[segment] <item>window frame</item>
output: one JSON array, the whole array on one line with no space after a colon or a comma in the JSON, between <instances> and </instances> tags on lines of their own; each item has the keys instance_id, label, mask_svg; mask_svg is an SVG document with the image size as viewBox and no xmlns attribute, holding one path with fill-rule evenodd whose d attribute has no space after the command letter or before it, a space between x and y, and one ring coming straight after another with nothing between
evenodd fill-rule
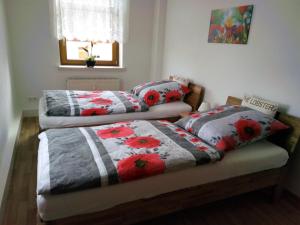
<instances>
[{"instance_id":1,"label":"window frame","mask_svg":"<svg viewBox=\"0 0 300 225\"><path fill-rule=\"evenodd\" d=\"M79 66L86 65L86 61L84 60L71 60L67 58L67 42L66 38L63 38L59 40L59 41L60 61L61 65L70 65ZM115 40L112 44L112 60L110 61L100 60L96 60L96 66L119 66L119 43L116 41Z\"/></svg>"}]
</instances>

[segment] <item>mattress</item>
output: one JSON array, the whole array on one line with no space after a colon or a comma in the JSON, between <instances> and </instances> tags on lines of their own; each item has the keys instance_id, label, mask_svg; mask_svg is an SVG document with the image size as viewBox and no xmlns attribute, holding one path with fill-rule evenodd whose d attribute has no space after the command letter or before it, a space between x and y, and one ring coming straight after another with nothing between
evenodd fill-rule
<instances>
[{"instance_id":1,"label":"mattress","mask_svg":"<svg viewBox=\"0 0 300 225\"><path fill-rule=\"evenodd\" d=\"M48 221L72 216L101 211L115 206L124 203L137 200L150 198L161 194L199 185L217 181L270 169L279 168L285 165L288 159L288 153L284 149L264 140L228 153L222 161L216 163L204 165L179 171L168 173L120 184L115 185L56 195L37 195L37 204L39 215L43 220Z\"/></svg>"},{"instance_id":2,"label":"mattress","mask_svg":"<svg viewBox=\"0 0 300 225\"><path fill-rule=\"evenodd\" d=\"M47 116L45 112L44 102L41 97L39 104L39 121L41 129L72 127L85 126L98 125L111 123L129 120L152 119L158 119L179 116L180 113L185 112L190 112L192 109L192 107L186 103L182 102L175 102L157 105L150 107L149 111L143 112L137 112L120 114L116 114L97 116L68 117L52 116Z\"/></svg>"}]
</instances>

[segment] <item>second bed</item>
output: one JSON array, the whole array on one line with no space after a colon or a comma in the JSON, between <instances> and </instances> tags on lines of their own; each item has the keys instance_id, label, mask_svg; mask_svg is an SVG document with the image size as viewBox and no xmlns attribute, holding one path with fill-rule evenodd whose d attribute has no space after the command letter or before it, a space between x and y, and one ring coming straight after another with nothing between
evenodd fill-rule
<instances>
[{"instance_id":1,"label":"second bed","mask_svg":"<svg viewBox=\"0 0 300 225\"><path fill-rule=\"evenodd\" d=\"M188 84L189 93L185 95L182 101L177 101L161 104L157 104L149 107L148 110L135 110L131 112L117 113L105 115L77 116L65 116L63 115L51 116L48 114L45 96L40 99L39 106L39 121L41 129L46 130L44 129L56 128L71 127L86 126L106 124L110 123L130 120L149 119L167 119L171 121L177 120L181 112L189 112L197 110L202 101L204 93L204 89L200 86L193 83Z\"/></svg>"}]
</instances>

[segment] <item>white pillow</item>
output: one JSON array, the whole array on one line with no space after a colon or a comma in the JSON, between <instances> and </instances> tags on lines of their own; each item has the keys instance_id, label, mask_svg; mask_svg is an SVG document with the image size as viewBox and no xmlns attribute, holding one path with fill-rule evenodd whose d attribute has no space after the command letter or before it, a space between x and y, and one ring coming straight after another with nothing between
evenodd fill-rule
<instances>
[{"instance_id":1,"label":"white pillow","mask_svg":"<svg viewBox=\"0 0 300 225\"><path fill-rule=\"evenodd\" d=\"M171 78L172 80L177 82L188 87L188 86L190 82L190 80L176 75L171 75Z\"/></svg>"},{"instance_id":2,"label":"white pillow","mask_svg":"<svg viewBox=\"0 0 300 225\"><path fill-rule=\"evenodd\" d=\"M240 105L248 107L255 110L259 111L263 113L274 117L276 113L278 110L279 105L277 103L255 96L245 96L243 99L242 104Z\"/></svg>"}]
</instances>

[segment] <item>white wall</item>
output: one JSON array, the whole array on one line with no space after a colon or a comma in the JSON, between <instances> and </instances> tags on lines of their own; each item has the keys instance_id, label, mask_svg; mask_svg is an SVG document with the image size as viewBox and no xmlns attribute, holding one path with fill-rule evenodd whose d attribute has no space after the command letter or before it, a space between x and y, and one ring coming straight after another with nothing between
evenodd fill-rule
<instances>
[{"instance_id":1,"label":"white wall","mask_svg":"<svg viewBox=\"0 0 300 225\"><path fill-rule=\"evenodd\" d=\"M2 203L3 196L6 183L11 163L14 144L20 122L20 114L19 114L14 100L15 98L13 89L13 79L10 67L8 48L6 24L5 23L5 18L3 4L3 0L0 0L0 66L0 128L0 217L1 215L1 210L3 210ZM0 220L1 223L1 217Z\"/></svg>"},{"instance_id":2,"label":"white wall","mask_svg":"<svg viewBox=\"0 0 300 225\"><path fill-rule=\"evenodd\" d=\"M135 85L150 79L152 38L154 5L154 1L144 0L130 0L130 7L129 30L129 39L124 48L124 58L126 71L102 71L58 69L59 59L58 43L53 34L52 25L48 1L44 0L7 0L6 5L9 25L9 29L12 45L12 55L14 59L14 73L17 79L17 86L23 110L37 109L37 102L28 102L28 97L33 96L40 96L43 89L64 89L66 86L66 79L71 77L90 78L100 77L117 78L122 78L124 89L129 89Z\"/></svg>"},{"instance_id":3,"label":"white wall","mask_svg":"<svg viewBox=\"0 0 300 225\"><path fill-rule=\"evenodd\" d=\"M167 76L172 73L185 75L206 88L205 99L215 104L224 104L227 96L231 95L241 97L245 94L255 94L281 103L284 110L293 115L300 116L299 92L300 78L300 13L300 0L243 0L168 0L167 5L165 43L163 67L163 76ZM248 45L213 44L207 42L211 10L247 4L255 4ZM294 192L300 194L300 156L295 162L289 187Z\"/></svg>"},{"instance_id":4,"label":"white wall","mask_svg":"<svg viewBox=\"0 0 300 225\"><path fill-rule=\"evenodd\" d=\"M166 16L167 0L154 0L155 4L154 8L153 29L152 51L151 67L150 74L150 79L153 80L159 80L161 77L163 54L164 44Z\"/></svg>"}]
</instances>

